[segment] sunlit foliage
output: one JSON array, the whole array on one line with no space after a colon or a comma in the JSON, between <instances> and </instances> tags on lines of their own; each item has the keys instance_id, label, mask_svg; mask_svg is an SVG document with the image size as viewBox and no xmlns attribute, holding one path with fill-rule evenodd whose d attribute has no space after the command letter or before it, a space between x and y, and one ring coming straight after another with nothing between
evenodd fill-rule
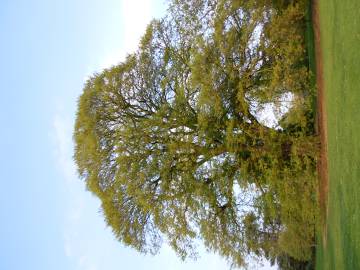
<instances>
[{"instance_id":1,"label":"sunlit foliage","mask_svg":"<svg viewBox=\"0 0 360 270\"><path fill-rule=\"evenodd\" d=\"M264 256L273 261L297 264L310 260L315 242L314 235L316 220L316 170L317 140L314 134L313 112L310 105L314 89L310 84L304 39L304 19L306 1L235 0L173 0L166 17L150 23L136 53L129 55L124 62L96 74L87 81L79 101L74 137L76 142L75 157L79 173L85 179L88 189L100 198L106 221L120 241L142 252L156 253L164 240L168 242L181 258L196 257L196 241L201 239L207 248L225 257L235 266L245 266L247 256ZM278 126L270 126L263 122L257 112L270 103L281 111L285 95L291 96L289 111L279 119Z\"/></svg>"}]
</instances>

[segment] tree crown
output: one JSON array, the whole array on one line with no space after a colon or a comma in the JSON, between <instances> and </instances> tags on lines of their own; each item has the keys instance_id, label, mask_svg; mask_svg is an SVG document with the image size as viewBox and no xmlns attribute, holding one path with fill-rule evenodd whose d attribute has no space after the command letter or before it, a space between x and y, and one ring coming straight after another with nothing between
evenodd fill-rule
<instances>
[{"instance_id":1,"label":"tree crown","mask_svg":"<svg viewBox=\"0 0 360 270\"><path fill-rule=\"evenodd\" d=\"M208 249L219 252L237 266L245 265L245 256L250 254L274 259L285 254L300 260L309 259L314 241L314 232L310 229L315 223L315 144L310 98L313 93L306 64L304 37L304 19L305 1L280 1L254 0L250 1L174 0L171 4L166 17L150 23L136 53L129 55L124 62L91 77L86 83L79 101L74 137L76 145L74 155L80 176L86 180L87 187L100 198L106 221L120 241L142 252L157 253L163 239L167 240L181 258L196 256L195 240L202 239ZM284 95L292 94L292 107L275 128L263 123L256 111L270 103L281 106Z\"/></svg>"}]
</instances>

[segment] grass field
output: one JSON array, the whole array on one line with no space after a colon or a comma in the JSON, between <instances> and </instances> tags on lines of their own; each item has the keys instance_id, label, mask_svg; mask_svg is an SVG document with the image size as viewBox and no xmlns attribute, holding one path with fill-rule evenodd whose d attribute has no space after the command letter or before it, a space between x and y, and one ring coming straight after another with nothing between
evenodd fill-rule
<instances>
[{"instance_id":1,"label":"grass field","mask_svg":"<svg viewBox=\"0 0 360 270\"><path fill-rule=\"evenodd\" d=\"M327 244L318 249L317 258L317 269L334 269L338 270L347 269L355 270L360 268L360 0L341 1L337 0L320 0L320 26L323 57L327 114L329 177L329 209L327 223Z\"/></svg>"}]
</instances>

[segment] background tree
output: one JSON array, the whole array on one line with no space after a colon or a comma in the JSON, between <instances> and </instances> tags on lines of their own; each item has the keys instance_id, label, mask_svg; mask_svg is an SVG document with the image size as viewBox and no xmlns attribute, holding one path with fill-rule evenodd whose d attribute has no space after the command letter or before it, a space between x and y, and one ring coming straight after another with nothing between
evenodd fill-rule
<instances>
[{"instance_id":1,"label":"background tree","mask_svg":"<svg viewBox=\"0 0 360 270\"><path fill-rule=\"evenodd\" d=\"M264 256L274 261L293 262L310 260L314 243L314 231L316 212L315 166L316 156L316 140L314 136L310 100L313 90L309 83L304 41L304 21L305 1L280 1L254 0L248 1L216 0L173 0L166 17L150 23L137 51L120 64L95 75L88 80L80 97L74 136L76 145L75 158L80 175L86 180L87 187L100 198L106 221L120 241L142 252L156 253L165 238L181 258L196 257L196 239L202 239L206 247L226 257L235 266L244 266L248 255ZM293 106L277 127L271 127L262 122L256 111L270 103L281 107L284 96L291 93Z\"/></svg>"}]
</instances>

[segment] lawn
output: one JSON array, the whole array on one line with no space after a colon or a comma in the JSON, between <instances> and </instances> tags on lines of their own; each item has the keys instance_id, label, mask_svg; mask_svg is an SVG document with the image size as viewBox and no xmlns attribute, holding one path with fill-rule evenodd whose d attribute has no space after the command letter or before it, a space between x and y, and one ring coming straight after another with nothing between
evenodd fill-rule
<instances>
[{"instance_id":1,"label":"lawn","mask_svg":"<svg viewBox=\"0 0 360 270\"><path fill-rule=\"evenodd\" d=\"M334 0L320 0L320 23L323 58L327 114L329 177L329 194L327 226L327 244L318 249L317 258L317 269L334 269L338 270L345 269L360 269L360 0L354 0L339 1Z\"/></svg>"}]
</instances>

